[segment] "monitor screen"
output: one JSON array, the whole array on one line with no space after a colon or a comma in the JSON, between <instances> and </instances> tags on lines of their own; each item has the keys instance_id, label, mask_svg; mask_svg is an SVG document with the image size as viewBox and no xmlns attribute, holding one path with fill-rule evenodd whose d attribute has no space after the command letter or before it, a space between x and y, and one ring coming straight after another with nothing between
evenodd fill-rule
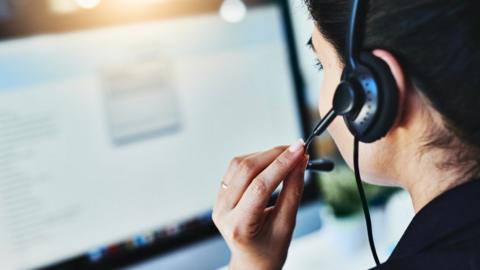
<instances>
[{"instance_id":1,"label":"monitor screen","mask_svg":"<svg viewBox=\"0 0 480 270\"><path fill-rule=\"evenodd\" d=\"M208 218L228 162L233 156L292 142L302 136L302 125L290 62L281 10L277 4L250 6L243 20L234 24L221 17L217 11L175 18L152 20L59 33L45 33L0 42L0 269L21 269L45 267L83 256L94 262L111 253L146 245L159 238L178 233L193 221L197 225Z\"/></svg>"}]
</instances>

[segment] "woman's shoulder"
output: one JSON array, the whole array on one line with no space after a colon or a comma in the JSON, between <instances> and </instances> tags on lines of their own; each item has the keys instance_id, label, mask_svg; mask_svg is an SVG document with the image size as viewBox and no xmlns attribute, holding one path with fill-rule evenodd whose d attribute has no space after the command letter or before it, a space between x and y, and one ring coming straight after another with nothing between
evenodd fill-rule
<instances>
[{"instance_id":1,"label":"woman's shoulder","mask_svg":"<svg viewBox=\"0 0 480 270\"><path fill-rule=\"evenodd\" d=\"M392 258L383 264L373 269L376 270L402 269L415 270L425 269L448 270L454 269L458 270L469 269L467 270L480 269L480 235L477 234L475 238L470 237L464 238L460 235L454 235L449 239L433 247L429 250L424 251L420 253L398 258Z\"/></svg>"},{"instance_id":2,"label":"woman's shoulder","mask_svg":"<svg viewBox=\"0 0 480 270\"><path fill-rule=\"evenodd\" d=\"M400 240L392 255L386 263L376 269L480 269L480 212L478 208L480 204L480 180L471 180L444 193L432 201L416 215Z\"/></svg>"}]
</instances>

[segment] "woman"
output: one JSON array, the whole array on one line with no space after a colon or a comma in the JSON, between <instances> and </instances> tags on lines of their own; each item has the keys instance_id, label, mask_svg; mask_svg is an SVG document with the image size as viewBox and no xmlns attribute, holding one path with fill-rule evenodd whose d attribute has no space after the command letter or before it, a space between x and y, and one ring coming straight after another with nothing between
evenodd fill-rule
<instances>
[{"instance_id":1,"label":"woman","mask_svg":"<svg viewBox=\"0 0 480 270\"><path fill-rule=\"evenodd\" d=\"M366 34L361 47L370 50L387 64L397 84L399 95L399 110L394 125L384 138L371 144L360 144L360 167L363 179L374 184L402 187L409 192L416 214L390 258L375 269L480 269L480 147L480 70L480 20L477 13L480 7L479 1L421 0L393 1L370 0L365 23ZM295 218L303 187L303 176L308 158L305 154L303 142L298 141L288 147L280 146L270 150L237 157L233 159L223 180L213 214L214 221L232 252L230 269L280 269L285 261L295 222ZM329 108L345 62L343 55L350 1L345 0L306 0L315 25L310 44L324 69L324 77L320 98L319 113L324 116ZM329 126L329 131L347 163L352 167L352 135L339 117ZM283 180L284 187L274 207L267 207L270 195Z\"/></svg>"}]
</instances>

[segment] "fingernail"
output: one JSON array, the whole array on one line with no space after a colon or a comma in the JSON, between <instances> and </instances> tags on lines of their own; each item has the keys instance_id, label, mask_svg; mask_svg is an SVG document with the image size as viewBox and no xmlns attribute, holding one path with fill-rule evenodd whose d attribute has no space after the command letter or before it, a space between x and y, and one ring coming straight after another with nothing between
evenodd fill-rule
<instances>
[{"instance_id":1,"label":"fingernail","mask_svg":"<svg viewBox=\"0 0 480 270\"><path fill-rule=\"evenodd\" d=\"M293 153L298 151L302 149L303 149L304 145L304 143L303 139L300 139L298 140L289 146L288 150Z\"/></svg>"}]
</instances>

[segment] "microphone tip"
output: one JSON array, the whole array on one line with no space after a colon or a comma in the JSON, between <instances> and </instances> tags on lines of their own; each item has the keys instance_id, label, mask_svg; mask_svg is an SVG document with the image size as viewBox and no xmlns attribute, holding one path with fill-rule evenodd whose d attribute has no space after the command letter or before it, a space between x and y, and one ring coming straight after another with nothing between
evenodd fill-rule
<instances>
[{"instance_id":1,"label":"microphone tip","mask_svg":"<svg viewBox=\"0 0 480 270\"><path fill-rule=\"evenodd\" d=\"M335 166L334 162L330 160L324 159L319 159L317 160L309 161L309 162L306 169L309 170L314 171L325 172L329 172L333 170Z\"/></svg>"}]
</instances>

